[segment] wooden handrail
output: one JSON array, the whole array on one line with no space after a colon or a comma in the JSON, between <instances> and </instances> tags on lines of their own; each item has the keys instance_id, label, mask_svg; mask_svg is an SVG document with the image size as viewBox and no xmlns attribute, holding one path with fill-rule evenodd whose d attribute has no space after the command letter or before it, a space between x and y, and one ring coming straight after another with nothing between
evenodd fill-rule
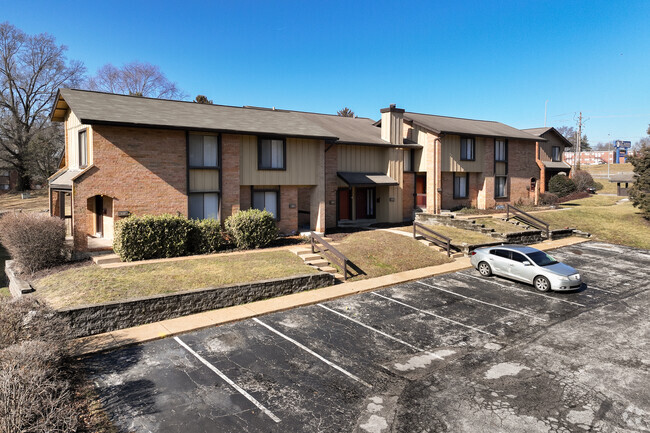
<instances>
[{"instance_id":1,"label":"wooden handrail","mask_svg":"<svg viewBox=\"0 0 650 433\"><path fill-rule=\"evenodd\" d=\"M347 257L317 234L311 231L310 236L311 249L312 253L318 252L327 257L332 262L342 268L344 280L347 280L348 274L352 275L348 270L349 259ZM317 244L322 244L326 249L319 248Z\"/></svg>"},{"instance_id":2,"label":"wooden handrail","mask_svg":"<svg viewBox=\"0 0 650 433\"><path fill-rule=\"evenodd\" d=\"M510 219L510 213L512 208L513 216L522 220L526 223L537 228L541 230L545 230L547 239L549 236L549 224L542 220L528 213L509 204L506 204L507 208L507 212L506 221Z\"/></svg>"},{"instance_id":3,"label":"wooden handrail","mask_svg":"<svg viewBox=\"0 0 650 433\"><path fill-rule=\"evenodd\" d=\"M413 237L416 238L418 234L428 241L432 242L441 247L445 248L447 253L448 257L452 254L450 253L451 247L451 239L441 234L436 232L420 223L414 221L413 226Z\"/></svg>"}]
</instances>

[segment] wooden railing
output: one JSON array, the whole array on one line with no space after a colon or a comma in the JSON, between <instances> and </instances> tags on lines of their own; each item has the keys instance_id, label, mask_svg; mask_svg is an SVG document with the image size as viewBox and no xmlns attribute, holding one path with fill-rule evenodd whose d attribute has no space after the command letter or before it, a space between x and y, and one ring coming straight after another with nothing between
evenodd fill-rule
<instances>
[{"instance_id":1,"label":"wooden railing","mask_svg":"<svg viewBox=\"0 0 650 433\"><path fill-rule=\"evenodd\" d=\"M448 258L451 254L451 239L441 234L436 232L420 223L414 222L413 225L413 237L415 238L419 235L428 241L432 242L440 247L445 248L448 256Z\"/></svg>"},{"instance_id":2,"label":"wooden railing","mask_svg":"<svg viewBox=\"0 0 650 433\"><path fill-rule=\"evenodd\" d=\"M347 280L348 274L353 275L348 270L349 259L343 254L317 234L312 231L310 234L311 250L313 254L318 253L328 258L330 262L339 266L343 271L343 276L344 280ZM324 248L319 247L321 244Z\"/></svg>"},{"instance_id":3,"label":"wooden railing","mask_svg":"<svg viewBox=\"0 0 650 433\"><path fill-rule=\"evenodd\" d=\"M507 204L507 213L506 220L509 220L511 218L510 214L512 213L512 218L516 218L522 221L531 226L538 228L538 229L546 232L546 238L549 239L549 224L536 217L509 204Z\"/></svg>"}]
</instances>

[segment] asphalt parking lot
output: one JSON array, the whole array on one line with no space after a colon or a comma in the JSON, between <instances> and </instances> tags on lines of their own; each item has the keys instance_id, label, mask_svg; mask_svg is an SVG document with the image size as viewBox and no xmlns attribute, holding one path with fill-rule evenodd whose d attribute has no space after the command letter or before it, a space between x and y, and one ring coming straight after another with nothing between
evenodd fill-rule
<instances>
[{"instance_id":1,"label":"asphalt parking lot","mask_svg":"<svg viewBox=\"0 0 650 433\"><path fill-rule=\"evenodd\" d=\"M497 277L484 279L473 269L386 288L381 290L172 337L93 356L84 361L106 411L122 431L153 432L444 432L489 432L650 431L650 255L646 251L600 243L592 242L552 250L552 256L579 269L586 284L576 292L542 294L527 285Z\"/></svg>"}]
</instances>

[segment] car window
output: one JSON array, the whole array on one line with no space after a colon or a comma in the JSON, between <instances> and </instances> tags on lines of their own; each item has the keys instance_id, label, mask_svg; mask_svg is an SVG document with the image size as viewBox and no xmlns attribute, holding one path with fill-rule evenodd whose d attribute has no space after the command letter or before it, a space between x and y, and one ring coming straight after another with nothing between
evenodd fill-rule
<instances>
[{"instance_id":1,"label":"car window","mask_svg":"<svg viewBox=\"0 0 650 433\"><path fill-rule=\"evenodd\" d=\"M528 254L528 257L539 266L546 266L558 263L554 258L545 253L541 251L537 251L532 253Z\"/></svg>"},{"instance_id":2,"label":"car window","mask_svg":"<svg viewBox=\"0 0 650 433\"><path fill-rule=\"evenodd\" d=\"M512 260L514 260L521 263L526 262L528 262L528 260L523 254L516 252L512 252Z\"/></svg>"},{"instance_id":3,"label":"car window","mask_svg":"<svg viewBox=\"0 0 650 433\"><path fill-rule=\"evenodd\" d=\"M501 249L495 249L490 251L490 254L505 258L510 259L510 251Z\"/></svg>"}]
</instances>

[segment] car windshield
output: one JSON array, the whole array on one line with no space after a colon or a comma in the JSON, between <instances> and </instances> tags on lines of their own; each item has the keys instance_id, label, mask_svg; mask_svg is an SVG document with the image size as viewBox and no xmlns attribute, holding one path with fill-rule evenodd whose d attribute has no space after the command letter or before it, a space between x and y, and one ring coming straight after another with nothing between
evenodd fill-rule
<instances>
[{"instance_id":1,"label":"car windshield","mask_svg":"<svg viewBox=\"0 0 650 433\"><path fill-rule=\"evenodd\" d=\"M533 253L527 254L529 258L533 261L539 266L546 266L558 263L554 258L545 253L541 251L538 251Z\"/></svg>"}]
</instances>

